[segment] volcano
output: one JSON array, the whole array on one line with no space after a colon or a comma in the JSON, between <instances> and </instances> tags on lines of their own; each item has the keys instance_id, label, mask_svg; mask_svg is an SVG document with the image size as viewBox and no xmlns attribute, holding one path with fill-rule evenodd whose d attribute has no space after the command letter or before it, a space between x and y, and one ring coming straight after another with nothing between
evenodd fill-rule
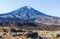
<instances>
[{"instance_id":1,"label":"volcano","mask_svg":"<svg viewBox=\"0 0 60 39\"><path fill-rule=\"evenodd\" d=\"M42 24L46 24L46 25L60 25L60 18L59 17L54 17L54 16L47 15L39 11L38 11L32 8L33 7L25 6L16 10L13 11L5 14L0 14L0 25L7 24L9 23L9 26L12 22L13 24L16 23L17 24L17 23L35 23L36 24L36 23L39 24L40 23L41 24L42 23ZM18 22L16 23L16 22ZM2 24L2 23L4 23ZM23 25L21 24L21 25Z\"/></svg>"},{"instance_id":2,"label":"volcano","mask_svg":"<svg viewBox=\"0 0 60 39\"><path fill-rule=\"evenodd\" d=\"M47 15L32 8L27 6L25 6L23 7L18 9L14 11L10 12L6 14L0 14L0 20L16 20L19 21L17 20L21 21L32 22L44 23L55 24L60 24L60 18L59 17L55 17L53 16Z\"/></svg>"}]
</instances>

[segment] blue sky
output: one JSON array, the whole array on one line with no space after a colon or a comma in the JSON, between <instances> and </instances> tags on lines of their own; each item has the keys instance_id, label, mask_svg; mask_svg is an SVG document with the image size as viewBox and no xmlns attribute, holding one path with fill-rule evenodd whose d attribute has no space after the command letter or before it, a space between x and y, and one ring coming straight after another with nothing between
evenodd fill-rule
<instances>
[{"instance_id":1,"label":"blue sky","mask_svg":"<svg viewBox=\"0 0 60 39\"><path fill-rule=\"evenodd\" d=\"M6 13L17 9L18 8L25 6L29 6L39 11L49 15L56 16L60 17L60 0L0 0L0 14Z\"/></svg>"}]
</instances>

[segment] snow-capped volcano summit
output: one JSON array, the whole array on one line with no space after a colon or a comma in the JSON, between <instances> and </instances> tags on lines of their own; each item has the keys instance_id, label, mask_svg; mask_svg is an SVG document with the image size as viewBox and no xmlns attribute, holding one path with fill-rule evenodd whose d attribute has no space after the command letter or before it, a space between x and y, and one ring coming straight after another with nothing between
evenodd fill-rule
<instances>
[{"instance_id":1,"label":"snow-capped volcano summit","mask_svg":"<svg viewBox=\"0 0 60 39\"><path fill-rule=\"evenodd\" d=\"M24 7L18 9L14 11L10 12L6 14L0 14L0 20L3 20L1 19L6 20L15 20L19 21L18 20L20 21L23 20L21 21L32 22L45 23L47 23L51 24L49 23L54 24L60 24L60 18L55 17L47 15L32 8L28 6L24 6Z\"/></svg>"},{"instance_id":2,"label":"snow-capped volcano summit","mask_svg":"<svg viewBox=\"0 0 60 39\"><path fill-rule=\"evenodd\" d=\"M41 15L46 15L42 13L37 11L30 7L26 6L23 7L18 9L14 11L7 14L4 14L0 15L0 17L5 18L5 19L8 18L15 18L27 21L33 21L38 17Z\"/></svg>"}]
</instances>

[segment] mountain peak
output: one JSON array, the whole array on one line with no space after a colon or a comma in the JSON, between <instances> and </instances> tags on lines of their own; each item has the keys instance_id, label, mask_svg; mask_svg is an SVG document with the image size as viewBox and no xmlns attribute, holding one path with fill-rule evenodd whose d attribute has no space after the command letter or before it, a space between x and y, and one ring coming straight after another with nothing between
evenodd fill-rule
<instances>
[{"instance_id":1,"label":"mountain peak","mask_svg":"<svg viewBox=\"0 0 60 39\"><path fill-rule=\"evenodd\" d=\"M29 6L25 6L21 8L30 9L32 8Z\"/></svg>"},{"instance_id":2,"label":"mountain peak","mask_svg":"<svg viewBox=\"0 0 60 39\"><path fill-rule=\"evenodd\" d=\"M24 6L23 8L27 8L30 9L32 7L28 6Z\"/></svg>"}]
</instances>

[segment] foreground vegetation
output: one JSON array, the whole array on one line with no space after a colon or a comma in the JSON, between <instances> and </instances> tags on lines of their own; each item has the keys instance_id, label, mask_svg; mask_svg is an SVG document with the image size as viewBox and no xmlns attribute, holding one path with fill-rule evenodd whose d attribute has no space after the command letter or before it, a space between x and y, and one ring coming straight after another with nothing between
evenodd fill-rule
<instances>
[{"instance_id":1,"label":"foreground vegetation","mask_svg":"<svg viewBox=\"0 0 60 39\"><path fill-rule=\"evenodd\" d=\"M49 31L47 30L38 30L34 29L36 30L24 29L16 27L12 27L4 26L5 27L0 27L0 39L60 39L60 30Z\"/></svg>"}]
</instances>

